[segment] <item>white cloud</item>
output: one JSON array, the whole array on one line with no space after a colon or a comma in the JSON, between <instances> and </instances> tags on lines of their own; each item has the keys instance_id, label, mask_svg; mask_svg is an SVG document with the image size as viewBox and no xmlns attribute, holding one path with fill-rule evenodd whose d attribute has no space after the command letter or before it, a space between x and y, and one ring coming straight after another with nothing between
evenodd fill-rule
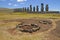
<instances>
[{"instance_id":1,"label":"white cloud","mask_svg":"<svg viewBox=\"0 0 60 40\"><path fill-rule=\"evenodd\" d=\"M16 4L8 3L9 6L19 6Z\"/></svg>"},{"instance_id":2,"label":"white cloud","mask_svg":"<svg viewBox=\"0 0 60 40\"><path fill-rule=\"evenodd\" d=\"M23 2L28 0L17 0L17 2Z\"/></svg>"},{"instance_id":3,"label":"white cloud","mask_svg":"<svg viewBox=\"0 0 60 40\"><path fill-rule=\"evenodd\" d=\"M12 5L15 6L19 6L16 4Z\"/></svg>"},{"instance_id":4,"label":"white cloud","mask_svg":"<svg viewBox=\"0 0 60 40\"><path fill-rule=\"evenodd\" d=\"M12 5L12 3L8 3L8 5Z\"/></svg>"}]
</instances>

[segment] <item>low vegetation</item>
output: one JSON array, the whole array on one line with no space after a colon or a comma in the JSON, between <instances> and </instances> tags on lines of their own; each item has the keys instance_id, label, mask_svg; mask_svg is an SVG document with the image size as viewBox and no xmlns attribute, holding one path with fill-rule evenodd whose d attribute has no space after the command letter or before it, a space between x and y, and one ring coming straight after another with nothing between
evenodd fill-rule
<instances>
[{"instance_id":1,"label":"low vegetation","mask_svg":"<svg viewBox=\"0 0 60 40\"><path fill-rule=\"evenodd\" d=\"M18 18L22 19L25 18L23 19L28 18L36 18L34 17L41 18L60 18L60 14L52 13L54 14L51 13L47 14L49 13L42 14L44 13L27 13L23 12L20 12L16 13L0 13L0 20L13 19L20 19Z\"/></svg>"}]
</instances>

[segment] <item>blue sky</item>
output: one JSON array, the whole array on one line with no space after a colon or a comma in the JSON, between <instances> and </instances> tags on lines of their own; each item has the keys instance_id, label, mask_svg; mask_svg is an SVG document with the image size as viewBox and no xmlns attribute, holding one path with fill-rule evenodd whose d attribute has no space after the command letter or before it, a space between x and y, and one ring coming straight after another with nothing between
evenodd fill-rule
<instances>
[{"instance_id":1,"label":"blue sky","mask_svg":"<svg viewBox=\"0 0 60 40\"><path fill-rule=\"evenodd\" d=\"M40 8L42 2L43 4L44 2L44 6L47 4L49 4L49 10L53 11L52 10L60 11L60 0L0 0L0 7L7 8L20 8L25 7L29 7L30 4L33 6L39 5Z\"/></svg>"}]
</instances>

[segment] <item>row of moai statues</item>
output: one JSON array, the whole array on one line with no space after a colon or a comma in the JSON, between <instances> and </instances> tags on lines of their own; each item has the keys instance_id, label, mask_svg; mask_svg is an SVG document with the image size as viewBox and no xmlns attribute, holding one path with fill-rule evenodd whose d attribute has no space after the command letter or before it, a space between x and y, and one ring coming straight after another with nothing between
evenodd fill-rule
<instances>
[{"instance_id":1,"label":"row of moai statues","mask_svg":"<svg viewBox=\"0 0 60 40\"><path fill-rule=\"evenodd\" d=\"M44 5L45 4L41 3L41 12L44 12ZM45 8L45 12L48 12L49 10L48 4L46 4Z\"/></svg>"},{"instance_id":2,"label":"row of moai statues","mask_svg":"<svg viewBox=\"0 0 60 40\"><path fill-rule=\"evenodd\" d=\"M42 11L39 11L39 7L38 4L35 8L35 5L33 8L31 4L30 7L25 8L27 7L23 8L23 11L28 12L44 12L44 5L45 4L41 3L41 9L40 10ZM45 12L48 12L49 10L48 4L46 4L45 8Z\"/></svg>"}]
</instances>

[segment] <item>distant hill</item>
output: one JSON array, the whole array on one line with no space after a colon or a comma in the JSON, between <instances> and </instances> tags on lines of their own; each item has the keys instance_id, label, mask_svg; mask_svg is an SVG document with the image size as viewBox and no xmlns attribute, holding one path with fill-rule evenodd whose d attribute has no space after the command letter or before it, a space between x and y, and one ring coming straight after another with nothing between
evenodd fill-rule
<instances>
[{"instance_id":1,"label":"distant hill","mask_svg":"<svg viewBox=\"0 0 60 40\"><path fill-rule=\"evenodd\" d=\"M8 8L0 8L0 10L6 10L10 8Z\"/></svg>"},{"instance_id":2,"label":"distant hill","mask_svg":"<svg viewBox=\"0 0 60 40\"><path fill-rule=\"evenodd\" d=\"M13 9L5 8L0 8L0 12L9 13L13 12Z\"/></svg>"}]
</instances>

